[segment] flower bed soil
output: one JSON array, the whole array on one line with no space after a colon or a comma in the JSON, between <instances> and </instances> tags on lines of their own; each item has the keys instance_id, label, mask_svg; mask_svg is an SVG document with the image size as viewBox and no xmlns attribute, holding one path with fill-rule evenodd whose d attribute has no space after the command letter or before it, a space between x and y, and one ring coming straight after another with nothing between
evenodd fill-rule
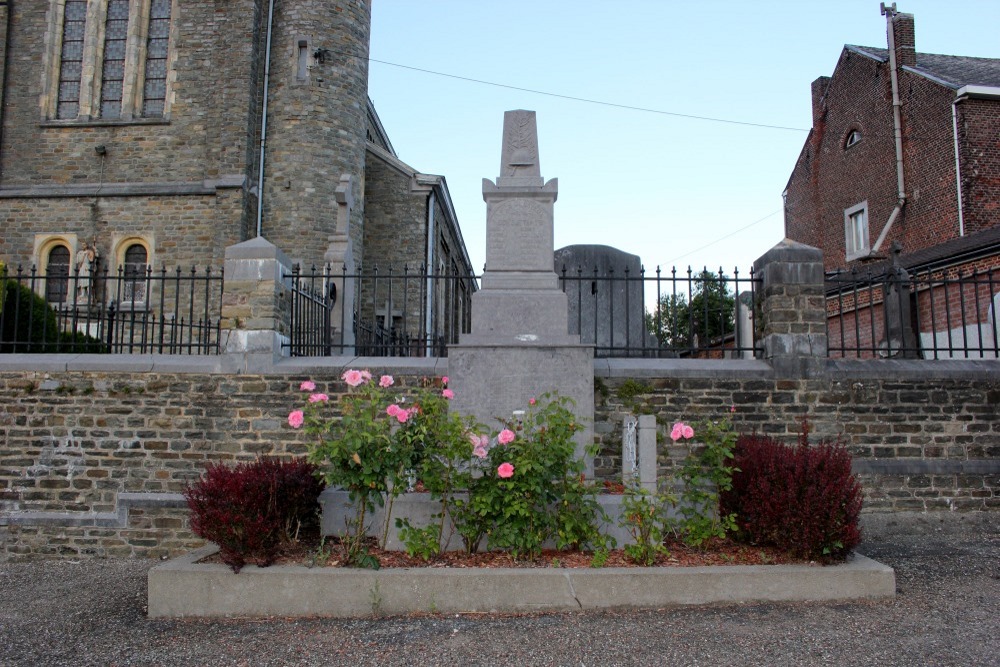
<instances>
[{"instance_id":1,"label":"flower bed soil","mask_svg":"<svg viewBox=\"0 0 1000 667\"><path fill-rule=\"evenodd\" d=\"M623 549L610 550L603 564L595 561L595 554L589 551L544 549L538 557L514 559L509 552L495 551L468 554L463 551L449 551L427 560L398 551L389 551L378 548L372 540L368 551L378 560L380 568L571 568L611 567L618 568L647 567L629 560ZM802 564L810 561L793 557L773 547L762 547L740 544L730 539L712 539L700 547L693 547L676 540L666 543L666 553L660 554L651 567L690 567L728 565L769 565ZM273 565L304 565L314 567L346 567L344 553L337 541L329 539L322 546L317 536L308 536L286 546ZM221 557L217 552L199 562L222 563Z\"/></svg>"}]
</instances>

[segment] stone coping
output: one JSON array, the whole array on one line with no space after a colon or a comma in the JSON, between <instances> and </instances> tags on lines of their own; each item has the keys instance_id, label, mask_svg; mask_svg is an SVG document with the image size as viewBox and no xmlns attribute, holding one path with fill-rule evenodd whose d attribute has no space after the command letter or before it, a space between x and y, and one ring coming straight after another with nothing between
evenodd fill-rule
<instances>
[{"instance_id":1,"label":"stone coping","mask_svg":"<svg viewBox=\"0 0 1000 667\"><path fill-rule=\"evenodd\" d=\"M895 597L895 578L893 569L857 553L839 566L797 565L634 568L390 568L379 570L300 566L244 567L238 575L222 564L200 564L196 562L217 550L212 544L152 568L148 574L148 617L153 618L176 617L364 617L418 613L514 613L578 611L623 608L660 608L687 605L765 601L821 601Z\"/></svg>"},{"instance_id":2,"label":"stone coping","mask_svg":"<svg viewBox=\"0 0 1000 667\"><path fill-rule=\"evenodd\" d=\"M231 355L176 355L142 354L101 355L95 354L0 354L0 371L66 372L71 371L187 373L205 374L243 374ZM600 358L593 361L595 376L605 378L768 378L774 378L774 369L766 361L753 359L632 359ZM1000 369L1000 359L943 359L939 360L826 360L825 377L832 380L873 378L912 379L970 379L995 380ZM350 368L367 368L399 373L413 373L425 375L444 375L448 373L448 357L370 357L342 355L327 357L283 358L268 362L254 375L307 375L332 372Z\"/></svg>"}]
</instances>

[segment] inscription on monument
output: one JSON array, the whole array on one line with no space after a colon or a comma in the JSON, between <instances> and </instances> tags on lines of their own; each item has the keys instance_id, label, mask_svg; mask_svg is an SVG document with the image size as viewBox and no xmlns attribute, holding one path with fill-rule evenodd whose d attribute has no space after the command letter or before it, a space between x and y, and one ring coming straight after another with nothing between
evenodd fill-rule
<instances>
[{"instance_id":1,"label":"inscription on monument","mask_svg":"<svg viewBox=\"0 0 1000 667\"><path fill-rule=\"evenodd\" d=\"M553 257L550 250L553 246L553 225L551 205L547 206L535 201L522 199L511 199L493 204L488 212L487 225L487 254L486 261L488 270L549 271L554 271Z\"/></svg>"}]
</instances>

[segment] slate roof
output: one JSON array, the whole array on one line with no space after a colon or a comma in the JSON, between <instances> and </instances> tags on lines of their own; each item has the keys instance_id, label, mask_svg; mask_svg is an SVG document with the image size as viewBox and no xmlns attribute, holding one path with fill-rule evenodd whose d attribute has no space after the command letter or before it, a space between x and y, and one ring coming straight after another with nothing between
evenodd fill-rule
<instances>
[{"instance_id":1,"label":"slate roof","mask_svg":"<svg viewBox=\"0 0 1000 667\"><path fill-rule=\"evenodd\" d=\"M920 53L916 54L916 67L909 68L936 80L956 90L966 85L974 85L1000 87L1000 59L992 58L982 58ZM888 60L888 49L862 46L846 45L846 48L862 53L884 62Z\"/></svg>"}]
</instances>

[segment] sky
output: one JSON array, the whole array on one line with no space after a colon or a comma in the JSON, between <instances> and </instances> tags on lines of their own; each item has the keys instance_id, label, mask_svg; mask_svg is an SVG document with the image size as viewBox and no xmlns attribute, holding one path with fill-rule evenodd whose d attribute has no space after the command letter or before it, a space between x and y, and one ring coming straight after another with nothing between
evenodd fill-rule
<instances>
[{"instance_id":1,"label":"sky","mask_svg":"<svg viewBox=\"0 0 1000 667\"><path fill-rule=\"evenodd\" d=\"M445 175L473 267L479 273L484 265L486 206L482 198L482 179L499 177L503 112L514 109L536 110L541 174L546 180L558 177L559 193L555 208L555 248L576 244L605 244L639 256L647 272L707 268L746 276L754 260L783 239L782 194L811 124L811 81L831 75L845 43L886 48L886 22L873 0L716 0L709 2L670 0L373 0L369 94L399 158L422 173ZM917 52L1000 58L1000 0L898 0L897 10L914 15Z\"/></svg>"}]
</instances>

